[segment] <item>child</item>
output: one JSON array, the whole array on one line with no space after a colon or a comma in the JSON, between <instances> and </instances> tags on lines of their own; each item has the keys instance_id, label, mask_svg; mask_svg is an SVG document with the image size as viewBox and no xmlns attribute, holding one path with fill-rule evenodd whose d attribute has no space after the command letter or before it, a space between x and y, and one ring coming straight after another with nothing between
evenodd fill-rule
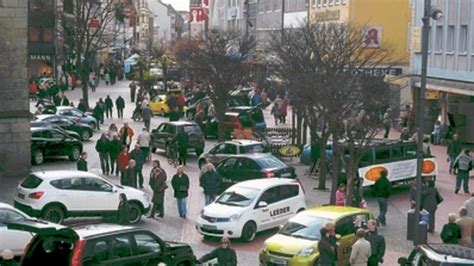
<instances>
[{"instance_id":1,"label":"child","mask_svg":"<svg viewBox=\"0 0 474 266\"><path fill-rule=\"evenodd\" d=\"M338 206L345 206L346 195L345 186L344 184L340 184L337 191L336 192L336 200L335 205Z\"/></svg>"},{"instance_id":2,"label":"child","mask_svg":"<svg viewBox=\"0 0 474 266\"><path fill-rule=\"evenodd\" d=\"M80 171L88 171L87 160L87 152L82 152L81 155L80 159L77 162L77 170Z\"/></svg>"}]
</instances>

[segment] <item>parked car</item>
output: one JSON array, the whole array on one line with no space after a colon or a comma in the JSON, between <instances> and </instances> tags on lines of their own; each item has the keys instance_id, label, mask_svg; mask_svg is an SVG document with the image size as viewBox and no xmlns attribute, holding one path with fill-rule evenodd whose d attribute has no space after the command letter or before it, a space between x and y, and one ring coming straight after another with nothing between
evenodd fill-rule
<instances>
[{"instance_id":1,"label":"parked car","mask_svg":"<svg viewBox=\"0 0 474 266\"><path fill-rule=\"evenodd\" d=\"M256 153L254 154L232 155L216 164L216 169L222 179L220 187L220 191L223 191L232 185L246 180L276 177L288 178L295 179L296 177L295 169L289 166L271 154Z\"/></svg>"},{"instance_id":2,"label":"parked car","mask_svg":"<svg viewBox=\"0 0 474 266\"><path fill-rule=\"evenodd\" d=\"M93 128L86 124L76 122L74 119L68 117L56 115L38 115L32 120L36 123L40 124L39 123L43 122L52 124L57 125L66 130L76 132L80 137L81 141L86 141L90 139L93 135Z\"/></svg>"},{"instance_id":3,"label":"parked car","mask_svg":"<svg viewBox=\"0 0 474 266\"><path fill-rule=\"evenodd\" d=\"M43 163L45 158L50 157L63 156L67 156L72 161L77 161L80 157L80 155L83 149L83 145L81 141L72 137L57 129L51 128L31 128L31 159L34 164L38 165Z\"/></svg>"},{"instance_id":4,"label":"parked car","mask_svg":"<svg viewBox=\"0 0 474 266\"><path fill-rule=\"evenodd\" d=\"M141 218L142 214L147 213L150 207L150 198L145 192L126 186L115 185L99 176L88 172L80 171L48 171L44 172L35 172L31 174L18 185L17 189L17 193L14 200L15 207L34 217L41 217L49 221L57 223L62 223L67 217L93 217L97 216L108 217L116 216L119 203L119 196L122 192L126 195L130 206L130 223L137 223Z\"/></svg>"},{"instance_id":5,"label":"parked car","mask_svg":"<svg viewBox=\"0 0 474 266\"><path fill-rule=\"evenodd\" d=\"M408 257L402 257L398 259L398 263L403 266L414 265L474 265L474 249L471 247L465 247L460 245L452 244L426 244L418 246L412 251Z\"/></svg>"},{"instance_id":6,"label":"parked car","mask_svg":"<svg viewBox=\"0 0 474 266\"><path fill-rule=\"evenodd\" d=\"M197 161L200 169L205 163L208 158L215 164L226 158L233 155L255 153L270 153L268 149L262 142L258 141L242 139L234 139L236 140L222 142L215 145L207 152L202 154Z\"/></svg>"},{"instance_id":7,"label":"parked car","mask_svg":"<svg viewBox=\"0 0 474 266\"><path fill-rule=\"evenodd\" d=\"M156 129L152 130L151 137L152 140L151 143L152 152L155 152L158 148L165 150L169 149L169 145L174 142L178 134L179 130L184 130L188 137L188 149L193 150L198 156L203 153L205 142L203 133L200 128L197 124L193 122L181 121L176 121L174 122L164 122L159 125Z\"/></svg>"},{"instance_id":8,"label":"parked car","mask_svg":"<svg viewBox=\"0 0 474 266\"><path fill-rule=\"evenodd\" d=\"M31 217L10 205L5 203L0 202L0 251L7 249L11 250L15 257L19 257L23 255L26 247L32 238L33 236L31 233L23 231L10 229L6 226L11 223L22 222L28 220L34 220Z\"/></svg>"},{"instance_id":9,"label":"parked car","mask_svg":"<svg viewBox=\"0 0 474 266\"><path fill-rule=\"evenodd\" d=\"M224 119L223 124L224 131L227 139L231 139L233 135L235 129L251 128L256 131L263 132L266 128L266 124L262 110L258 107L240 106L235 107L231 107L226 110ZM209 122L206 120L203 126L206 137L209 136L218 136L218 127L219 121L216 119L214 119Z\"/></svg>"},{"instance_id":10,"label":"parked car","mask_svg":"<svg viewBox=\"0 0 474 266\"><path fill-rule=\"evenodd\" d=\"M26 221L8 225L11 228L27 231L36 234L25 252L21 262L23 266L38 265L69 265L73 266L112 265L195 265L195 256L191 248L188 244L169 241L165 241L150 231L142 229L112 224L95 224L67 227L59 225L46 225L33 221Z\"/></svg>"},{"instance_id":11,"label":"parked car","mask_svg":"<svg viewBox=\"0 0 474 266\"><path fill-rule=\"evenodd\" d=\"M63 128L56 124L51 123L47 122L37 121L34 121L30 122L30 127L33 128L51 128L59 130L62 133L69 136L74 138L78 140L81 140L81 136L77 133L73 131L63 129Z\"/></svg>"},{"instance_id":12,"label":"parked car","mask_svg":"<svg viewBox=\"0 0 474 266\"><path fill-rule=\"evenodd\" d=\"M196 228L198 232L205 236L218 237L227 236L230 238L241 238L245 241L250 242L254 240L257 232L277 227L286 222L291 217L298 212L303 211L306 207L304 192L298 181L292 179L278 178L271 178L263 180L252 180L243 182L232 186L223 193L212 203L204 207L196 222Z\"/></svg>"},{"instance_id":13,"label":"parked car","mask_svg":"<svg viewBox=\"0 0 474 266\"><path fill-rule=\"evenodd\" d=\"M311 144L306 144L304 146L300 156L300 163L307 165L309 165L313 163L313 162L311 159ZM333 142L329 141L326 147L326 156L329 160L332 156L332 143Z\"/></svg>"},{"instance_id":14,"label":"parked car","mask_svg":"<svg viewBox=\"0 0 474 266\"><path fill-rule=\"evenodd\" d=\"M66 117L71 118L76 122L89 125L92 129L96 128L97 122L97 120L91 115L83 112L74 107L63 106L60 106L56 107L56 115L62 116Z\"/></svg>"},{"instance_id":15,"label":"parked car","mask_svg":"<svg viewBox=\"0 0 474 266\"><path fill-rule=\"evenodd\" d=\"M306 210L299 213L293 217L281 228L277 234L267 239L264 243L259 255L260 265L296 265L309 266L318 265L319 252L317 246L317 244L321 237L319 231L326 223L331 222L335 224L336 234L340 236L338 239L337 258L338 265L348 265L352 247L357 239L355 235L356 229L366 225L366 222L374 217L368 210L359 208L338 206L323 206Z\"/></svg>"}]
</instances>

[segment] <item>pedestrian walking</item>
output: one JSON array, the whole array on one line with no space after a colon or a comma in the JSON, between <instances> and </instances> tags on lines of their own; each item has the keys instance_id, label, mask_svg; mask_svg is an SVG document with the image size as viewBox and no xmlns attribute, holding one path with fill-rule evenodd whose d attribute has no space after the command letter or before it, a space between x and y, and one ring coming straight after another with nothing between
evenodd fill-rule
<instances>
[{"instance_id":1,"label":"pedestrian walking","mask_svg":"<svg viewBox=\"0 0 474 266\"><path fill-rule=\"evenodd\" d=\"M463 188L465 193L469 193L469 172L472 170L473 166L472 159L470 155L470 151L471 150L467 149L465 151L456 158L453 165L453 170L457 171L455 192L456 194L460 191L461 183L463 184Z\"/></svg>"},{"instance_id":2,"label":"pedestrian walking","mask_svg":"<svg viewBox=\"0 0 474 266\"><path fill-rule=\"evenodd\" d=\"M338 206L345 206L346 198L346 189L345 184L340 184L336 192L336 198L335 205Z\"/></svg>"},{"instance_id":3,"label":"pedestrian walking","mask_svg":"<svg viewBox=\"0 0 474 266\"><path fill-rule=\"evenodd\" d=\"M116 135L117 137L119 136L119 132L117 127L115 123L111 123L107 131L107 136L109 140L113 140L113 139Z\"/></svg>"},{"instance_id":4,"label":"pedestrian walking","mask_svg":"<svg viewBox=\"0 0 474 266\"><path fill-rule=\"evenodd\" d=\"M131 81L133 82L129 84L130 92L130 94L131 102L135 102L136 91L137 87L134 81Z\"/></svg>"},{"instance_id":5,"label":"pedestrian walking","mask_svg":"<svg viewBox=\"0 0 474 266\"><path fill-rule=\"evenodd\" d=\"M443 227L440 236L441 240L446 244L458 244L460 239L461 239L461 229L459 225L456 222L457 217L455 213L449 213L448 218L448 223L443 225Z\"/></svg>"},{"instance_id":6,"label":"pedestrian walking","mask_svg":"<svg viewBox=\"0 0 474 266\"><path fill-rule=\"evenodd\" d=\"M385 243L385 239L382 235L378 234L377 225L377 221L372 219L368 221L367 226L368 230L366 232L366 237L367 241L369 241L371 249L371 254L368 260L367 266L376 266L380 263L383 263L383 258L385 254L386 245Z\"/></svg>"},{"instance_id":7,"label":"pedestrian walking","mask_svg":"<svg viewBox=\"0 0 474 266\"><path fill-rule=\"evenodd\" d=\"M212 163L208 163L204 165L203 170L201 173L199 181L200 181L200 187L202 187L204 191L205 197L205 206L209 205L211 203L215 200L216 195L218 195L219 189L221 183L221 179L214 166Z\"/></svg>"},{"instance_id":8,"label":"pedestrian walking","mask_svg":"<svg viewBox=\"0 0 474 266\"><path fill-rule=\"evenodd\" d=\"M188 147L188 136L186 132L185 133L184 128L179 128L179 131L176 137L176 141L178 146L179 164L185 166L186 166L187 153Z\"/></svg>"},{"instance_id":9,"label":"pedestrian walking","mask_svg":"<svg viewBox=\"0 0 474 266\"><path fill-rule=\"evenodd\" d=\"M177 101L175 95L171 94L167 96L167 104L170 110L169 117L169 121L178 121L179 119L179 115Z\"/></svg>"},{"instance_id":10,"label":"pedestrian walking","mask_svg":"<svg viewBox=\"0 0 474 266\"><path fill-rule=\"evenodd\" d=\"M426 209L429 213L429 217L428 232L434 232L435 226L435 222L437 206L443 201L443 199L436 188L433 180L429 180L428 182L428 186L422 191L421 196L421 203L422 209Z\"/></svg>"},{"instance_id":11,"label":"pedestrian walking","mask_svg":"<svg viewBox=\"0 0 474 266\"><path fill-rule=\"evenodd\" d=\"M85 103L83 99L80 99L78 104L77 109L84 113L87 111L87 108Z\"/></svg>"},{"instance_id":12,"label":"pedestrian walking","mask_svg":"<svg viewBox=\"0 0 474 266\"><path fill-rule=\"evenodd\" d=\"M149 218L155 218L156 211L158 211L160 219L164 217L164 201L165 191L168 187L167 182L166 184L167 177L166 173L163 168L161 168L159 160L153 160L153 168L150 173L149 184L153 192L151 212L150 213Z\"/></svg>"},{"instance_id":13,"label":"pedestrian walking","mask_svg":"<svg viewBox=\"0 0 474 266\"><path fill-rule=\"evenodd\" d=\"M441 120L440 122L439 120L435 122L434 127L432 133L432 143L435 145L439 145L441 142Z\"/></svg>"},{"instance_id":14,"label":"pedestrian walking","mask_svg":"<svg viewBox=\"0 0 474 266\"><path fill-rule=\"evenodd\" d=\"M280 109L279 101L275 100L272 108L270 113L273 115L276 127L277 126L279 121L281 116Z\"/></svg>"},{"instance_id":15,"label":"pedestrian walking","mask_svg":"<svg viewBox=\"0 0 474 266\"><path fill-rule=\"evenodd\" d=\"M106 71L104 77L106 86L107 84L107 87L110 83L110 73L107 71Z\"/></svg>"},{"instance_id":16,"label":"pedestrian walking","mask_svg":"<svg viewBox=\"0 0 474 266\"><path fill-rule=\"evenodd\" d=\"M462 144L459 139L459 133L458 135L457 133L453 135L453 139L449 143L447 148L447 152L449 163L450 161L449 168L449 173L452 174L453 174L452 170L453 170L454 163L457 157L461 154L462 148Z\"/></svg>"},{"instance_id":17,"label":"pedestrian walking","mask_svg":"<svg viewBox=\"0 0 474 266\"><path fill-rule=\"evenodd\" d=\"M150 146L151 138L150 134L147 130L147 128L143 128L141 133L138 135L137 142L140 146L140 148L142 152L145 159L145 161L149 161L151 156L150 155Z\"/></svg>"},{"instance_id":18,"label":"pedestrian walking","mask_svg":"<svg viewBox=\"0 0 474 266\"><path fill-rule=\"evenodd\" d=\"M130 158L134 160L136 163L136 170L138 177L138 186L139 188L143 188L143 184L144 180L142 170L143 170L143 166L146 160L146 158L141 148L140 144L135 144L135 148L130 152ZM137 184L135 184L135 187L137 187Z\"/></svg>"},{"instance_id":19,"label":"pedestrian walking","mask_svg":"<svg viewBox=\"0 0 474 266\"><path fill-rule=\"evenodd\" d=\"M98 102L101 108L102 113L101 114L101 124L103 124L104 123L104 119L106 110L106 105L103 99L101 98L100 97Z\"/></svg>"},{"instance_id":20,"label":"pedestrian walking","mask_svg":"<svg viewBox=\"0 0 474 266\"><path fill-rule=\"evenodd\" d=\"M288 107L288 103L286 99L284 99L281 101L280 108L280 123L285 124L286 122L287 111Z\"/></svg>"},{"instance_id":21,"label":"pedestrian walking","mask_svg":"<svg viewBox=\"0 0 474 266\"><path fill-rule=\"evenodd\" d=\"M110 141L109 146L109 150L111 174L115 174L117 177L119 174L118 158L122 149L122 145L118 137L118 135L114 135L112 140Z\"/></svg>"},{"instance_id":22,"label":"pedestrian walking","mask_svg":"<svg viewBox=\"0 0 474 266\"><path fill-rule=\"evenodd\" d=\"M118 117L119 118L123 119L123 111L125 107L125 103L124 99L120 96L119 95L115 102L115 105L117 109Z\"/></svg>"},{"instance_id":23,"label":"pedestrian walking","mask_svg":"<svg viewBox=\"0 0 474 266\"><path fill-rule=\"evenodd\" d=\"M82 152L80 158L77 162L77 170L79 171L83 171L87 172L88 171L87 158L87 152Z\"/></svg>"},{"instance_id":24,"label":"pedestrian walking","mask_svg":"<svg viewBox=\"0 0 474 266\"><path fill-rule=\"evenodd\" d=\"M181 165L177 167L177 173L173 176L171 181L173 190L174 190L174 197L176 198L177 202L178 209L179 215L180 217L185 219L186 218L187 210L187 203L186 203L188 195L189 185L189 177L184 173L183 166L182 167Z\"/></svg>"},{"instance_id":25,"label":"pedestrian walking","mask_svg":"<svg viewBox=\"0 0 474 266\"><path fill-rule=\"evenodd\" d=\"M100 124L102 120L103 111L99 102L97 102L93 110L92 115L96 120L97 121L96 126L96 130L100 130Z\"/></svg>"},{"instance_id":26,"label":"pedestrian walking","mask_svg":"<svg viewBox=\"0 0 474 266\"><path fill-rule=\"evenodd\" d=\"M383 138L387 139L389 136L391 124L391 110L389 107L385 113L384 112L383 118L384 134Z\"/></svg>"},{"instance_id":27,"label":"pedestrian walking","mask_svg":"<svg viewBox=\"0 0 474 266\"><path fill-rule=\"evenodd\" d=\"M320 230L320 235L321 237L317 244L319 252L319 261L318 265L325 266L332 266L336 265L336 250L330 240L330 232L324 227L323 226Z\"/></svg>"},{"instance_id":28,"label":"pedestrian walking","mask_svg":"<svg viewBox=\"0 0 474 266\"><path fill-rule=\"evenodd\" d=\"M237 264L237 258L235 250L230 247L230 242L228 238L224 237L225 238L222 238L220 242L220 246L212 251L212 252L205 255L199 259L197 263L202 264L206 262L217 258L217 265L230 266L236 266Z\"/></svg>"},{"instance_id":29,"label":"pedestrian walking","mask_svg":"<svg viewBox=\"0 0 474 266\"><path fill-rule=\"evenodd\" d=\"M142 113L141 113L143 121L144 121L144 125L147 131L150 131L151 119L153 116L153 112L148 104L142 109Z\"/></svg>"},{"instance_id":30,"label":"pedestrian walking","mask_svg":"<svg viewBox=\"0 0 474 266\"><path fill-rule=\"evenodd\" d=\"M121 193L119 196L119 203L117 213L117 223L121 225L128 225L129 223L130 217L130 213L128 201L126 195L127 194Z\"/></svg>"},{"instance_id":31,"label":"pedestrian walking","mask_svg":"<svg viewBox=\"0 0 474 266\"><path fill-rule=\"evenodd\" d=\"M356 233L357 241L353 244L349 261L350 261L350 265L357 266L367 266L369 257L371 256L371 246L369 242L365 238L365 233L364 229L360 228L356 231Z\"/></svg>"},{"instance_id":32,"label":"pedestrian walking","mask_svg":"<svg viewBox=\"0 0 474 266\"><path fill-rule=\"evenodd\" d=\"M463 246L468 246L468 247L472 245L472 237L473 233L474 219L471 218L467 216L467 210L465 207L461 207L459 211L459 217L456 221L456 224L460 227L461 231L461 237L458 243Z\"/></svg>"},{"instance_id":33,"label":"pedestrian walking","mask_svg":"<svg viewBox=\"0 0 474 266\"><path fill-rule=\"evenodd\" d=\"M121 182L121 185L130 187L137 188L137 177L136 164L135 160L131 159L130 159L126 168L125 168Z\"/></svg>"},{"instance_id":34,"label":"pedestrian walking","mask_svg":"<svg viewBox=\"0 0 474 266\"><path fill-rule=\"evenodd\" d=\"M113 111L113 102L109 95L108 94L105 100L106 114L107 119L108 118L114 118L112 117Z\"/></svg>"},{"instance_id":35,"label":"pedestrian walking","mask_svg":"<svg viewBox=\"0 0 474 266\"><path fill-rule=\"evenodd\" d=\"M122 145L126 145L128 151L130 148L130 144L131 144L134 133L133 129L129 127L128 123L124 123L124 126L119 130L119 134Z\"/></svg>"},{"instance_id":36,"label":"pedestrian walking","mask_svg":"<svg viewBox=\"0 0 474 266\"><path fill-rule=\"evenodd\" d=\"M102 173L105 175L109 175L110 171L109 158L109 149L110 143L106 133L102 133L101 137L97 142L95 148L98 153L99 153L99 157L101 166Z\"/></svg>"},{"instance_id":37,"label":"pedestrian walking","mask_svg":"<svg viewBox=\"0 0 474 266\"><path fill-rule=\"evenodd\" d=\"M128 165L129 159L130 161L130 156L128 152L128 149L126 145L122 145L121 147L121 151L118 156L117 161L118 166L117 164L118 169L120 172L120 177L123 178L125 170Z\"/></svg>"},{"instance_id":38,"label":"pedestrian walking","mask_svg":"<svg viewBox=\"0 0 474 266\"><path fill-rule=\"evenodd\" d=\"M391 194L392 190L392 186L390 182L387 177L387 171L381 171L380 176L380 177L375 183L373 189L374 193L377 198L377 199L379 206L379 215L377 219L383 226L386 226L386 220L387 206L388 208L387 201L388 198Z\"/></svg>"},{"instance_id":39,"label":"pedestrian walking","mask_svg":"<svg viewBox=\"0 0 474 266\"><path fill-rule=\"evenodd\" d=\"M95 92L96 90L96 86L97 88L98 82L96 80L95 76L93 76L89 78L89 87L90 87L92 92Z\"/></svg>"}]
</instances>

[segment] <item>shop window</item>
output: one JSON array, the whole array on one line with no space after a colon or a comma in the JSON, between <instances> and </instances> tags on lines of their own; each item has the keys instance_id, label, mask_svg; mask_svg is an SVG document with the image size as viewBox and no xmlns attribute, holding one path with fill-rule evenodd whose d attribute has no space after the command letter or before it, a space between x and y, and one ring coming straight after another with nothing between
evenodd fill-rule
<instances>
[{"instance_id":1,"label":"shop window","mask_svg":"<svg viewBox=\"0 0 474 266\"><path fill-rule=\"evenodd\" d=\"M455 46L455 28L454 26L450 26L448 27L447 38L447 43L446 52L454 52Z\"/></svg>"},{"instance_id":2,"label":"shop window","mask_svg":"<svg viewBox=\"0 0 474 266\"><path fill-rule=\"evenodd\" d=\"M46 42L53 42L54 38L54 32L52 28L44 28L43 31L43 41Z\"/></svg>"},{"instance_id":3,"label":"shop window","mask_svg":"<svg viewBox=\"0 0 474 266\"><path fill-rule=\"evenodd\" d=\"M54 6L53 4L53 0L30 0L29 3L29 10L35 12L50 12L52 11Z\"/></svg>"},{"instance_id":4,"label":"shop window","mask_svg":"<svg viewBox=\"0 0 474 266\"><path fill-rule=\"evenodd\" d=\"M468 26L466 25L461 25L460 28L459 45L458 44L459 53L465 53L467 52L468 34Z\"/></svg>"},{"instance_id":5,"label":"shop window","mask_svg":"<svg viewBox=\"0 0 474 266\"><path fill-rule=\"evenodd\" d=\"M39 28L35 27L30 27L29 30L29 41L32 42L36 42L40 41L40 32Z\"/></svg>"},{"instance_id":6,"label":"shop window","mask_svg":"<svg viewBox=\"0 0 474 266\"><path fill-rule=\"evenodd\" d=\"M389 159L390 159L390 150L388 149L382 149L380 150L376 150L376 160L379 161L383 161Z\"/></svg>"},{"instance_id":7,"label":"shop window","mask_svg":"<svg viewBox=\"0 0 474 266\"><path fill-rule=\"evenodd\" d=\"M443 34L443 28L442 26L438 26L436 27L435 46L435 51L437 52L441 52L443 49L443 39L444 41Z\"/></svg>"},{"instance_id":8,"label":"shop window","mask_svg":"<svg viewBox=\"0 0 474 266\"><path fill-rule=\"evenodd\" d=\"M66 13L73 14L74 7L73 4L73 0L64 0L63 6L65 14Z\"/></svg>"}]
</instances>

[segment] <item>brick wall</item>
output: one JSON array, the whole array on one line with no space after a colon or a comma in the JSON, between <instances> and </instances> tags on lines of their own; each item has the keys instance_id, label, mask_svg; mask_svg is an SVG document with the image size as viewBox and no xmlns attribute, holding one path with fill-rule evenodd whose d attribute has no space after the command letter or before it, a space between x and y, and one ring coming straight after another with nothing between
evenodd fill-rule
<instances>
[{"instance_id":1,"label":"brick wall","mask_svg":"<svg viewBox=\"0 0 474 266\"><path fill-rule=\"evenodd\" d=\"M0 177L12 176L21 177L30 171L30 161L31 157L30 150L29 107L28 99L27 80L27 9L28 0L0 0L0 115Z\"/></svg>"}]
</instances>

